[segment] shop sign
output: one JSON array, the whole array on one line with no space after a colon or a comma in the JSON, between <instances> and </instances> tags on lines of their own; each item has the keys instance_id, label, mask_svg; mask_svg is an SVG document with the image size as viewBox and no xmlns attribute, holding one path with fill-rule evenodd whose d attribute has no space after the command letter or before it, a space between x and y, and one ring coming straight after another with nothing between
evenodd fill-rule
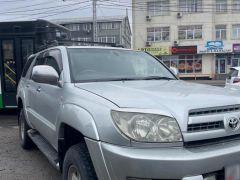
<instances>
[{"instance_id":1,"label":"shop sign","mask_svg":"<svg viewBox=\"0 0 240 180\"><path fill-rule=\"evenodd\" d=\"M197 54L197 46L174 46L176 47L172 47L171 51L173 55L188 54Z\"/></svg>"},{"instance_id":2,"label":"shop sign","mask_svg":"<svg viewBox=\"0 0 240 180\"><path fill-rule=\"evenodd\" d=\"M233 44L233 52L238 53L240 53L240 44Z\"/></svg>"},{"instance_id":3,"label":"shop sign","mask_svg":"<svg viewBox=\"0 0 240 180\"><path fill-rule=\"evenodd\" d=\"M164 55L170 55L170 48L166 46L162 46L158 47L148 47L137 49L139 50L147 52L155 56Z\"/></svg>"},{"instance_id":4,"label":"shop sign","mask_svg":"<svg viewBox=\"0 0 240 180\"><path fill-rule=\"evenodd\" d=\"M231 53L233 50L233 48L231 44L224 44L224 42L222 41L207 41L206 45L198 46L198 54L202 54L217 53Z\"/></svg>"}]
</instances>

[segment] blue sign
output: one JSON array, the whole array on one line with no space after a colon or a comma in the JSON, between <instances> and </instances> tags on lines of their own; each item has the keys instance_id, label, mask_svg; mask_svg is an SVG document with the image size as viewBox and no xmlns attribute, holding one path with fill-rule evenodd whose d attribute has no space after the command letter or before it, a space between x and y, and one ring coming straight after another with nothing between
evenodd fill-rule
<instances>
[{"instance_id":1,"label":"blue sign","mask_svg":"<svg viewBox=\"0 0 240 180\"><path fill-rule=\"evenodd\" d=\"M224 45L223 41L207 41L207 43L205 47L208 49L221 49L225 46Z\"/></svg>"}]
</instances>

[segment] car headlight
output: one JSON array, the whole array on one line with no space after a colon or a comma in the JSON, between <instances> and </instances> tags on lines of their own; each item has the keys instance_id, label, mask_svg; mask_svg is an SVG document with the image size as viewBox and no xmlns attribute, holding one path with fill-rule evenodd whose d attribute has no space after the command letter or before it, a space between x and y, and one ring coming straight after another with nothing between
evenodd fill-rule
<instances>
[{"instance_id":1,"label":"car headlight","mask_svg":"<svg viewBox=\"0 0 240 180\"><path fill-rule=\"evenodd\" d=\"M113 111L112 109L111 114L112 118L118 128L119 128L121 132L130 138L136 141L145 142L158 142L162 143L177 142L181 142L182 140L182 135L179 127L178 124L175 119L170 117L154 114L137 113L133 112L125 112Z\"/></svg>"}]
</instances>

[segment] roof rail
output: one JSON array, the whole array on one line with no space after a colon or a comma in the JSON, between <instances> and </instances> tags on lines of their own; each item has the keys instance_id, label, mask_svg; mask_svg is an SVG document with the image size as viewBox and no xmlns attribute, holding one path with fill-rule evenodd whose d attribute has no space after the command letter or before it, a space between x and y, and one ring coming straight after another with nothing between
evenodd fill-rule
<instances>
[{"instance_id":1,"label":"roof rail","mask_svg":"<svg viewBox=\"0 0 240 180\"><path fill-rule=\"evenodd\" d=\"M119 47L124 48L124 46L122 45L117 45L114 43L97 42L87 41L70 40L53 40L55 41L45 42L47 43L43 45L38 48L38 51L41 51L48 48L58 46L80 46L78 45L85 46L102 46L115 47Z\"/></svg>"}]
</instances>

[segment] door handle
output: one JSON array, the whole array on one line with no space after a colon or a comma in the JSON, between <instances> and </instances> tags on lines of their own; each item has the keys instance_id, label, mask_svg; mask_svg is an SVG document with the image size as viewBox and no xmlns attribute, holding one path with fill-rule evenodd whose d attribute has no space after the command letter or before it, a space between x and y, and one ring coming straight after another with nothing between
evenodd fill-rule
<instances>
[{"instance_id":1,"label":"door handle","mask_svg":"<svg viewBox=\"0 0 240 180\"><path fill-rule=\"evenodd\" d=\"M41 87L39 87L35 90L37 90L37 92L41 92Z\"/></svg>"}]
</instances>

